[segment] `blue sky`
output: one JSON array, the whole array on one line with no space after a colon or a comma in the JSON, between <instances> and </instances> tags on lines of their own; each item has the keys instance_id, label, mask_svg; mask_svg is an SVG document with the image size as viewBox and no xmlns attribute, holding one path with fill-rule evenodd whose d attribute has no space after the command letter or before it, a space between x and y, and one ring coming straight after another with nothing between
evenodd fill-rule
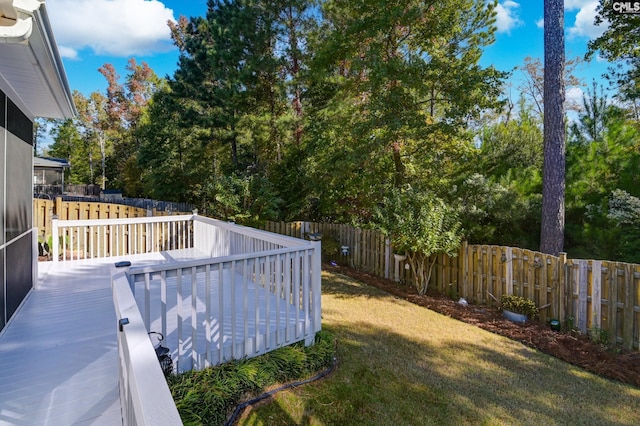
<instances>
[{"instance_id":1,"label":"blue sky","mask_svg":"<svg viewBox=\"0 0 640 426\"><path fill-rule=\"evenodd\" d=\"M122 77L126 74L125 65L131 56L139 62L145 61L159 76L172 75L176 67L178 55L177 49L172 45L166 23L170 19L175 20L181 15L190 16L203 16L206 11L206 0L46 0L47 8L72 90L78 90L86 95L93 91L105 92L106 80L96 70L105 63L113 64ZM508 70L523 64L525 56L543 59L543 0L500 0L497 10L497 41L484 52L482 65L494 64L498 69ZM565 0L565 40L567 57L583 56L586 51L587 42L601 33L603 29L592 25L597 1L581 0ZM592 79L602 80L601 75L606 69L608 64L597 59L581 66L576 72L589 86ZM568 96L581 100L582 88L569 88ZM523 75L516 70L513 77L513 89L515 93Z\"/></svg>"}]
</instances>

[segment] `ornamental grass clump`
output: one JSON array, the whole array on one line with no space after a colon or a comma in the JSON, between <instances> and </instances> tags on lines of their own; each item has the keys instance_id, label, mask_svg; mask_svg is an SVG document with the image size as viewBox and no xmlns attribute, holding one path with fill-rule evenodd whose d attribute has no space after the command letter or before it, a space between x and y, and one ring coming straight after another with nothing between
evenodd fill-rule
<instances>
[{"instance_id":1,"label":"ornamental grass clump","mask_svg":"<svg viewBox=\"0 0 640 426\"><path fill-rule=\"evenodd\" d=\"M307 378L331 365L335 356L335 338L331 333L321 331L317 333L315 343L306 347L303 342L281 348L257 357L235 361L198 371L189 371L169 378L169 386L182 420L184 424L213 425L224 424L228 416L241 401L262 393L268 387L278 384Z\"/></svg>"},{"instance_id":2,"label":"ornamental grass clump","mask_svg":"<svg viewBox=\"0 0 640 426\"><path fill-rule=\"evenodd\" d=\"M525 315L530 318L537 316L539 311L534 301L528 298L520 296L512 295L505 295L507 294L501 296L501 301L502 309L519 314Z\"/></svg>"}]
</instances>

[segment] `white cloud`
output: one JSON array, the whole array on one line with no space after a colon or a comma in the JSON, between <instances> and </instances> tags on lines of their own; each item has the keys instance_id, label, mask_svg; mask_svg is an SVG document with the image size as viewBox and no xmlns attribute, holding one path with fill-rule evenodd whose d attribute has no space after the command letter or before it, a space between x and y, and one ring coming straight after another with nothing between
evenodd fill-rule
<instances>
[{"instance_id":1,"label":"white cloud","mask_svg":"<svg viewBox=\"0 0 640 426\"><path fill-rule=\"evenodd\" d=\"M544 27L544 18L541 18L535 22L537 28L543 29Z\"/></svg>"},{"instance_id":2,"label":"white cloud","mask_svg":"<svg viewBox=\"0 0 640 426\"><path fill-rule=\"evenodd\" d=\"M568 28L568 33L569 37L584 37L590 39L594 39L600 36L606 29L607 25L603 23L599 26L594 25L594 21L596 14L596 9L598 5L599 1L569 0L565 0L565 8L568 10L578 10L573 26Z\"/></svg>"},{"instance_id":3,"label":"white cloud","mask_svg":"<svg viewBox=\"0 0 640 426\"><path fill-rule=\"evenodd\" d=\"M566 100L567 102L582 105L584 93L582 89L579 87L574 86L567 89L565 94Z\"/></svg>"},{"instance_id":4,"label":"white cloud","mask_svg":"<svg viewBox=\"0 0 640 426\"><path fill-rule=\"evenodd\" d=\"M75 49L63 46L58 46L58 49L61 57L76 60L74 59L78 59L78 53Z\"/></svg>"},{"instance_id":5,"label":"white cloud","mask_svg":"<svg viewBox=\"0 0 640 426\"><path fill-rule=\"evenodd\" d=\"M511 0L507 0L497 5L495 9L496 15L496 24L498 32L510 32L510 30L523 24L523 21L519 19L518 12L519 4Z\"/></svg>"},{"instance_id":6,"label":"white cloud","mask_svg":"<svg viewBox=\"0 0 640 426\"><path fill-rule=\"evenodd\" d=\"M593 2L593 0L564 0L564 7L566 11L579 10L583 8L588 5L588 4Z\"/></svg>"},{"instance_id":7,"label":"white cloud","mask_svg":"<svg viewBox=\"0 0 640 426\"><path fill-rule=\"evenodd\" d=\"M173 48L167 21L174 20L173 11L157 0L47 0L47 7L61 55L67 58L75 58L82 49L90 48L97 54L124 57L138 55L143 56L158 52L165 52Z\"/></svg>"}]
</instances>

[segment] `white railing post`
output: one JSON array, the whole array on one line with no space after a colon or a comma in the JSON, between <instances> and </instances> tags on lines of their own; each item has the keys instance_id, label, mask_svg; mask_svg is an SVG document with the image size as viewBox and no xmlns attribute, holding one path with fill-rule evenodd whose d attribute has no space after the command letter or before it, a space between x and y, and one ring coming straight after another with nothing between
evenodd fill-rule
<instances>
[{"instance_id":1,"label":"white railing post","mask_svg":"<svg viewBox=\"0 0 640 426\"><path fill-rule=\"evenodd\" d=\"M57 215L52 215L52 241L50 249L52 250L52 259L54 263L57 263L59 258L59 232L58 225L59 221Z\"/></svg>"},{"instance_id":2,"label":"white railing post","mask_svg":"<svg viewBox=\"0 0 640 426\"><path fill-rule=\"evenodd\" d=\"M316 333L321 330L321 241L311 243L314 245L312 264L312 269L311 271L312 275L311 279L313 303L313 321L312 330Z\"/></svg>"}]
</instances>

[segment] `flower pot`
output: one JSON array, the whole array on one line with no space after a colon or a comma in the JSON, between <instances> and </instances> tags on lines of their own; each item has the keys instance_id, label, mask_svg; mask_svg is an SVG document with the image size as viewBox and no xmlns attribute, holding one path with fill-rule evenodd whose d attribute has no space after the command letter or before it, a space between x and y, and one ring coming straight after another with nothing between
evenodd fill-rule
<instances>
[{"instance_id":1,"label":"flower pot","mask_svg":"<svg viewBox=\"0 0 640 426\"><path fill-rule=\"evenodd\" d=\"M518 323L525 323L527 320L527 315L513 312L509 311L510 310L503 309L503 316L507 319L513 322Z\"/></svg>"}]
</instances>

